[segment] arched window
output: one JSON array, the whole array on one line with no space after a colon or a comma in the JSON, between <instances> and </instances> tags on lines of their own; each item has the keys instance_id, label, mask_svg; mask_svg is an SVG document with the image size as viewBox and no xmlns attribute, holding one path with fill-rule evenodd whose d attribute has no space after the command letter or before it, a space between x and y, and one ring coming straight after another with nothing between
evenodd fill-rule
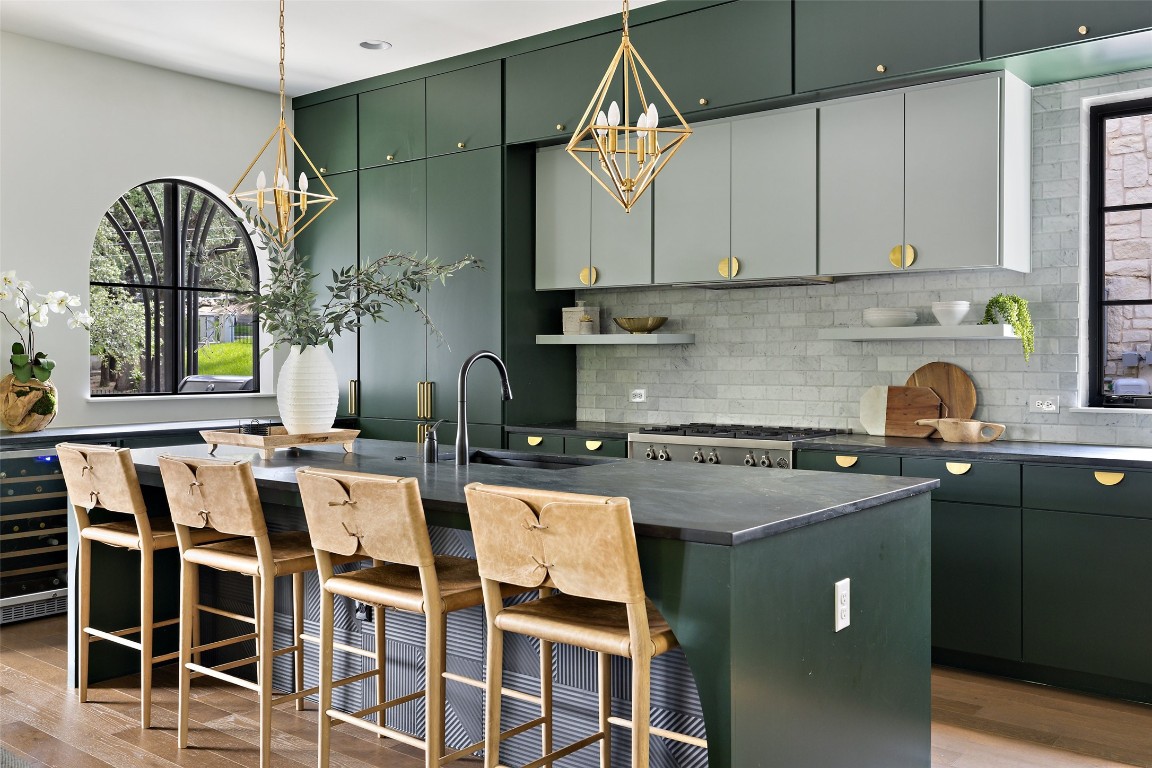
<instances>
[{"instance_id":1,"label":"arched window","mask_svg":"<svg viewBox=\"0 0 1152 768\"><path fill-rule=\"evenodd\" d=\"M256 251L245 223L230 205L201 185L182 179L158 179L133 188L114 203L101 220L93 246L90 265L92 392L93 396L212 393L259 390L259 335L257 321L244 307L244 299L256 292L259 283Z\"/></svg>"}]
</instances>

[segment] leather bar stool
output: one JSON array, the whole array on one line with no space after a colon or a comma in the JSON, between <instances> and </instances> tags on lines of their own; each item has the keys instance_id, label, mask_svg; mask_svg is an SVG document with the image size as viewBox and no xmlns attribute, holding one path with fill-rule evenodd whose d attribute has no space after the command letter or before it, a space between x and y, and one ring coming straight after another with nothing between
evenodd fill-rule
<instances>
[{"instance_id":1,"label":"leather bar stool","mask_svg":"<svg viewBox=\"0 0 1152 768\"><path fill-rule=\"evenodd\" d=\"M546 755L528 765L550 765L556 759L599 742L601 768L611 766L611 725L632 728L631 767L649 768L649 734L705 748L706 740L650 726L650 660L679 645L667 622L644 594L629 499L470 483L465 490L483 589L488 630L486 731L490 736L500 724L503 633L510 632L535 637L543 643L566 643L597 653L599 690L599 731ZM627 720L611 716L610 654L632 659L632 719ZM501 585L539 589L539 599L506 607L501 599ZM499 746L486 752L485 768L499 767ZM552 719L550 695L543 701L543 717Z\"/></svg>"},{"instance_id":2,"label":"leather bar stool","mask_svg":"<svg viewBox=\"0 0 1152 768\"><path fill-rule=\"evenodd\" d=\"M249 461L160 456L159 463L182 557L178 748L187 748L191 674L206 675L259 693L260 731L259 766L266 768L271 764L272 705L295 700L298 711L303 709L303 698L319 691L314 687L303 691L303 574L316 568L310 537L304 531L268 532ZM253 578L254 616L246 616L199 603L199 567L204 566ZM274 649L274 578L291 575L293 592L293 636L291 645ZM192 628L202 611L253 625L254 631L200 645L193 642ZM255 639L257 655L207 667L193 660L201 652ZM292 653L294 664L294 691L273 697L272 670L274 657ZM196 544L195 535L197 530L214 530L237 538L206 544ZM256 662L257 683L245 680L226 671ZM357 558L340 558L337 562L347 562Z\"/></svg>"},{"instance_id":3,"label":"leather bar stool","mask_svg":"<svg viewBox=\"0 0 1152 768\"><path fill-rule=\"evenodd\" d=\"M450 751L445 743L445 679L483 689L484 682L446 672L446 619L449 612L482 605L484 599L475 560L433 554L416 479L303 468L296 473L322 583L320 658L319 767L329 766L330 731L334 721L351 724L424 750L426 768L434 768L472 754L486 745L484 740ZM356 712L346 712L332 708L332 693L336 687L375 676L378 698L384 695L385 628L384 607L421 614L425 617L425 688ZM375 653L334 642L334 598L338 595L375 606L376 628ZM388 709L424 696L425 730L424 739L387 726L383 718ZM333 681L333 651L337 649L371 659L373 670ZM372 559L372 567L336 574L333 567L338 556ZM507 738L537 723L494 737ZM510 588L505 594L516 594L525 590ZM537 705L540 697L524 696ZM375 715L378 723L363 719Z\"/></svg>"},{"instance_id":4,"label":"leather bar stool","mask_svg":"<svg viewBox=\"0 0 1152 768\"><path fill-rule=\"evenodd\" d=\"M175 659L178 652L154 655L153 634L155 629L179 623L178 618L155 622L153 618L154 602L153 580L155 552L177 547L177 537L170 518L149 518L129 448L61 443L56 448L79 535L77 566L76 604L78 612L78 693L80 703L88 701L89 656L90 644L96 641L108 641L137 650L140 656L141 728L151 728L151 694L153 665ZM140 552L140 622L139 626L113 630L97 629L91 625L91 542ZM130 519L93 524L89 516L93 508L121 514ZM196 533L197 543L225 538L213 530ZM138 640L131 640L129 635L140 635Z\"/></svg>"}]
</instances>

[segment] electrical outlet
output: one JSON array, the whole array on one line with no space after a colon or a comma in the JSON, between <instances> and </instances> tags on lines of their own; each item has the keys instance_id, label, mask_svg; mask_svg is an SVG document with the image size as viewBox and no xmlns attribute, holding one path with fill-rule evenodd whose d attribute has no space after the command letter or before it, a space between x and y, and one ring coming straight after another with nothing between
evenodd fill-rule
<instances>
[{"instance_id":1,"label":"electrical outlet","mask_svg":"<svg viewBox=\"0 0 1152 768\"><path fill-rule=\"evenodd\" d=\"M844 629L850 625L850 579L846 578L835 583L835 612L834 631L838 632Z\"/></svg>"},{"instance_id":2,"label":"electrical outlet","mask_svg":"<svg viewBox=\"0 0 1152 768\"><path fill-rule=\"evenodd\" d=\"M633 403L641 403L646 401L646 389L631 389L629 400Z\"/></svg>"},{"instance_id":3,"label":"electrical outlet","mask_svg":"<svg viewBox=\"0 0 1152 768\"><path fill-rule=\"evenodd\" d=\"M1028 398L1028 411L1031 413L1058 413L1060 409L1059 400L1059 396L1053 395L1033 395Z\"/></svg>"}]
</instances>

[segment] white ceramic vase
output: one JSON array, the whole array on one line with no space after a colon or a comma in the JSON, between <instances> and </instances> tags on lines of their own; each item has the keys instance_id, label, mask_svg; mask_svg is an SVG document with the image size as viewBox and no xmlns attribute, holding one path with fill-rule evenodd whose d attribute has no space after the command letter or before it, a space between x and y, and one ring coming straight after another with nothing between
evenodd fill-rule
<instances>
[{"instance_id":1,"label":"white ceramic vase","mask_svg":"<svg viewBox=\"0 0 1152 768\"><path fill-rule=\"evenodd\" d=\"M339 393L336 372L327 349L321 346L300 347L293 345L282 366L277 381L277 403L281 418L289 434L300 434L326 431L332 428L338 407Z\"/></svg>"}]
</instances>

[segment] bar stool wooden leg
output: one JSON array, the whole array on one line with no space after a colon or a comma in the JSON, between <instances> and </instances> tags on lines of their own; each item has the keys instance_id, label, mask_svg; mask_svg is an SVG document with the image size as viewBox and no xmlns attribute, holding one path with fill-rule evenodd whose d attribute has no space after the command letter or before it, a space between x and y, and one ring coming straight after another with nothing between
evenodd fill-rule
<instances>
[{"instance_id":1,"label":"bar stool wooden leg","mask_svg":"<svg viewBox=\"0 0 1152 768\"><path fill-rule=\"evenodd\" d=\"M650 678L651 658L642 653L635 653L632 659L632 765L645 768L649 765Z\"/></svg>"},{"instance_id":2,"label":"bar stool wooden leg","mask_svg":"<svg viewBox=\"0 0 1152 768\"><path fill-rule=\"evenodd\" d=\"M445 748L445 682L444 678L446 650L446 614L428 607L426 615L425 684L425 720L426 724L425 739L426 744L425 757L425 768L438 768Z\"/></svg>"},{"instance_id":3,"label":"bar stool wooden leg","mask_svg":"<svg viewBox=\"0 0 1152 768\"><path fill-rule=\"evenodd\" d=\"M181 558L181 576L180 623L179 678L178 689L179 693L178 716L178 749L185 749L188 745L188 732L191 672L187 665L191 661L194 628L199 622L198 566L186 561Z\"/></svg>"},{"instance_id":4,"label":"bar stool wooden leg","mask_svg":"<svg viewBox=\"0 0 1152 768\"><path fill-rule=\"evenodd\" d=\"M500 729L501 715L503 656L503 632L488 622L488 636L486 645L485 734L486 746L484 754L484 768L497 768L500 761Z\"/></svg>"},{"instance_id":5,"label":"bar stool wooden leg","mask_svg":"<svg viewBox=\"0 0 1152 768\"><path fill-rule=\"evenodd\" d=\"M332 721L327 712L332 707L334 634L334 596L321 585L319 671L318 718L318 768L328 768L329 764L330 738Z\"/></svg>"},{"instance_id":6,"label":"bar stool wooden leg","mask_svg":"<svg viewBox=\"0 0 1152 768\"><path fill-rule=\"evenodd\" d=\"M78 696L81 703L87 702L90 642L91 637L86 630L90 625L91 554L91 541L82 537L79 542L77 568L79 584L77 594L77 602L79 614L78 652Z\"/></svg>"},{"instance_id":7,"label":"bar stool wooden leg","mask_svg":"<svg viewBox=\"0 0 1152 768\"><path fill-rule=\"evenodd\" d=\"M304 649L302 637L304 629L304 577L302 573L297 573L292 575L293 601L293 630L292 647L295 649L293 653L295 690L300 691L304 689ZM297 698L295 704L296 711L301 711L305 710L305 703L303 698Z\"/></svg>"},{"instance_id":8,"label":"bar stool wooden leg","mask_svg":"<svg viewBox=\"0 0 1152 768\"><path fill-rule=\"evenodd\" d=\"M597 652L598 688L598 704L599 728L604 734L600 750L600 768L611 768L611 727L609 720L611 713L611 658L607 653Z\"/></svg>"},{"instance_id":9,"label":"bar stool wooden leg","mask_svg":"<svg viewBox=\"0 0 1152 768\"><path fill-rule=\"evenodd\" d=\"M545 719L541 726L542 754L550 754L553 750L553 694L552 671L553 642L540 639L540 683L541 713ZM550 767L552 763L545 763Z\"/></svg>"},{"instance_id":10,"label":"bar stool wooden leg","mask_svg":"<svg viewBox=\"0 0 1152 768\"><path fill-rule=\"evenodd\" d=\"M270 573L261 577L254 577L258 585L259 595L257 620L258 634L258 675L260 722L260 768L270 768L271 762L272 711L273 688L272 683L272 667L274 646L273 637L274 617L273 613L274 601L274 578Z\"/></svg>"},{"instance_id":11,"label":"bar stool wooden leg","mask_svg":"<svg viewBox=\"0 0 1152 768\"><path fill-rule=\"evenodd\" d=\"M381 605L372 605L374 624L374 639L376 671L376 699L374 703L378 705L387 701L386 676L386 614L385 607ZM383 727L387 725L387 711L381 711L376 716L376 724ZM385 737L379 734L380 739Z\"/></svg>"},{"instance_id":12,"label":"bar stool wooden leg","mask_svg":"<svg viewBox=\"0 0 1152 768\"><path fill-rule=\"evenodd\" d=\"M199 609L194 609L190 620L191 626L191 639L192 647L195 648L201 644L201 615ZM190 577L192 581L191 590L198 603L200 593L199 588L199 572L198 568L192 568L190 572ZM192 655L192 660L195 664L202 665L202 653L199 651L194 651ZM181 621L182 625L184 621L182 617Z\"/></svg>"},{"instance_id":13,"label":"bar stool wooden leg","mask_svg":"<svg viewBox=\"0 0 1152 768\"><path fill-rule=\"evenodd\" d=\"M153 664L153 575L154 568L153 554L150 543L140 553L140 663L141 728L150 728L151 718L151 695Z\"/></svg>"}]
</instances>

